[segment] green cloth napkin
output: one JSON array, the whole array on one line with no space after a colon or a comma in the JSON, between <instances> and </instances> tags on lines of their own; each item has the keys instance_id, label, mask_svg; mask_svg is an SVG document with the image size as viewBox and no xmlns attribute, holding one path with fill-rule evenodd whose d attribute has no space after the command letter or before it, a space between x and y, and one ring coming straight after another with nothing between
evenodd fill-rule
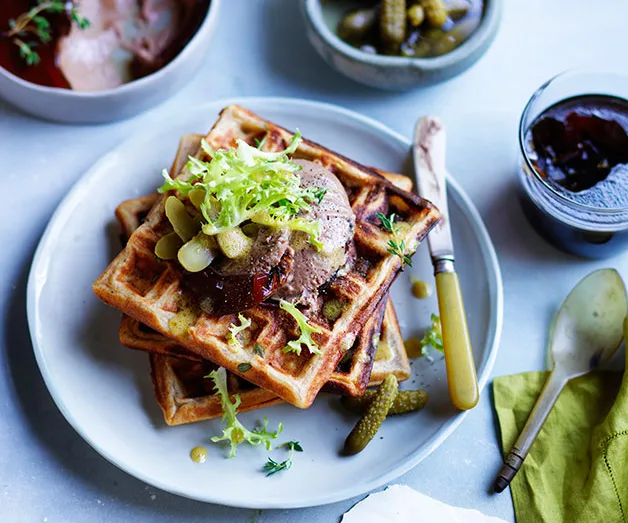
<instances>
[{"instance_id":1,"label":"green cloth napkin","mask_svg":"<svg viewBox=\"0 0 628 523\"><path fill-rule=\"evenodd\" d=\"M544 425L522 467L511 483L511 488L517 523L628 523L628 371L622 379L621 373L600 371L572 380L563 391ZM495 378L493 385L495 407L501 428L504 455L508 453L520 433L548 375L545 371Z\"/></svg>"}]
</instances>

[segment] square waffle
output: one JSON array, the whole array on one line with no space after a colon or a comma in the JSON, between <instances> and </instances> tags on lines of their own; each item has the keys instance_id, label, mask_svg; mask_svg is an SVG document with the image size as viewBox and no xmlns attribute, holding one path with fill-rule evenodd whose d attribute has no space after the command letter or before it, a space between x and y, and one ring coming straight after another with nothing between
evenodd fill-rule
<instances>
[{"instance_id":1,"label":"square waffle","mask_svg":"<svg viewBox=\"0 0 628 523\"><path fill-rule=\"evenodd\" d=\"M151 374L155 396L163 412L167 424L176 425L211 419L222 415L222 406L209 381L203 376L218 367L203 360L199 356L128 316L123 314L119 331L121 343L128 347L150 352ZM392 302L387 299L383 322L379 313L370 319L357 337L353 347L343 358L323 390L355 395L363 393L366 384L368 371L372 364L369 385L378 385L387 374L394 373L400 382L410 376L410 368ZM158 193L125 201L116 208L116 215L121 228L121 236L124 244L145 218L158 197ZM228 372L227 377L229 392L233 395L238 394L241 401L238 411L249 411L275 404L281 399L241 378ZM408 178L398 175L395 183L407 186L410 182ZM184 136L181 143L195 137ZM390 173L384 173L385 177L394 178ZM200 142L200 135L195 141Z\"/></svg>"},{"instance_id":2,"label":"square waffle","mask_svg":"<svg viewBox=\"0 0 628 523\"><path fill-rule=\"evenodd\" d=\"M428 202L396 187L373 171L310 141L303 140L292 157L318 162L335 174L345 188L356 219L355 243L358 257L354 269L345 275L336 277L328 286L330 297L346 303L343 313L332 323L319 312L310 315L308 322L321 328L322 332L313 336L322 353L318 355L304 351L299 355L282 351L288 341L298 336L296 322L275 303L267 302L248 309L245 314L253 323L240 347L228 344L229 326L237 321L237 315L212 316L201 312L191 304L193 299L182 286L183 272L177 263L158 260L154 254L155 243L172 229L164 213L165 196L160 197L144 222L132 235L127 245L93 285L94 291L102 300L155 330L175 340L200 356L242 376L237 366L247 362L246 379L301 408L308 407L331 375L344 354L350 349L367 319L373 315L401 268L400 259L388 253L389 234L381 226L375 213L396 213L403 222L402 235L411 253L439 220L439 212ZM283 150L293 137L292 133L265 120L238 106L230 106L222 111L218 120L206 138L213 149L232 147L238 137L250 143L260 139L267 151ZM173 329L171 320L181 322L185 318L184 329ZM257 343L264 348L263 356L253 350ZM178 175L185 178L190 175L184 170Z\"/></svg>"},{"instance_id":3,"label":"square waffle","mask_svg":"<svg viewBox=\"0 0 628 523\"><path fill-rule=\"evenodd\" d=\"M350 351L344 356L324 388L324 390L351 395L362 394L367 385L380 384L386 374L394 373L401 382L409 377L410 370L396 316L392 302L388 301L385 308L383 323L376 314L371 321L366 324ZM171 356L180 357L196 361L202 361L201 357L155 331L128 316L123 315L119 331L121 343L128 347ZM121 229L122 245L126 243L133 232L140 226L159 197L156 193L122 202L116 209L115 213ZM187 161L187 157L198 150L203 135L184 135L181 140L171 171L178 173ZM375 169L377 172L404 190L410 190L412 185L409 177ZM374 328L374 322L381 323L382 338L379 343L380 349L372 363L377 344L373 342L373 335L379 336L380 330ZM371 378L369 381L369 371L373 363ZM370 345L363 342L370 339ZM249 403L243 398L243 403Z\"/></svg>"},{"instance_id":4,"label":"square waffle","mask_svg":"<svg viewBox=\"0 0 628 523\"><path fill-rule=\"evenodd\" d=\"M218 366L206 360L195 360L169 356L156 351L150 353L151 374L156 398L163 412L167 425L178 425L220 417L223 413L220 398L214 394L213 381L203 378ZM369 385L376 385L382 382L387 374L394 373L400 381L409 378L410 368L397 324L388 324L384 321L382 328ZM263 389L232 373L227 372L227 381L229 392L233 395L238 394L241 400L238 411L243 412L270 406L284 401L271 392ZM147 332L155 343L168 344L168 339L156 333ZM337 368L330 381L325 385L324 390L333 385L334 377L343 371ZM388 300L385 314L394 316L394 309ZM129 319L128 324L141 326L139 322ZM364 339L362 334L356 339Z\"/></svg>"},{"instance_id":5,"label":"square waffle","mask_svg":"<svg viewBox=\"0 0 628 523\"><path fill-rule=\"evenodd\" d=\"M177 425L211 419L222 415L222 406L210 382L204 376L218 367L180 346L175 342L124 314L119 329L121 343L131 348L144 350L150 353L151 374L155 395L168 425ZM366 382L365 371L373 364L368 385L378 385L387 374L394 373L400 382L410 377L410 368L392 302L388 299L379 335L371 331L368 324L364 327L350 351L341 360L324 389L351 395L362 394ZM159 197L157 193L124 201L117 207L115 213L120 226L123 246L144 220ZM239 408L240 412L258 409L278 403L281 399L241 378L228 372L227 381L229 392L233 395L238 394L241 401ZM187 155L197 152L202 135L185 135L182 139L171 172L179 172L187 160ZM412 189L410 179L402 175L377 171L398 186L406 190ZM379 317L375 316L369 323L379 323ZM370 344L364 344L363 340L370 340Z\"/></svg>"}]
</instances>

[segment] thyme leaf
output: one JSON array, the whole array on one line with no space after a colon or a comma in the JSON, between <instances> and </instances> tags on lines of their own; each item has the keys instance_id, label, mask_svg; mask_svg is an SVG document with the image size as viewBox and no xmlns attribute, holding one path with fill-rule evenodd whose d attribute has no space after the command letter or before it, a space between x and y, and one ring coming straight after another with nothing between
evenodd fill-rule
<instances>
[{"instance_id":1,"label":"thyme leaf","mask_svg":"<svg viewBox=\"0 0 628 523\"><path fill-rule=\"evenodd\" d=\"M391 233L392 237L387 244L389 253L400 258L402 261L402 265L405 264L412 268L412 260L406 253L406 247L405 240L401 239L399 228L395 223L395 213L392 213L388 218L384 214L378 212L377 215L384 229Z\"/></svg>"},{"instance_id":2,"label":"thyme leaf","mask_svg":"<svg viewBox=\"0 0 628 523\"><path fill-rule=\"evenodd\" d=\"M10 39L18 47L20 55L30 67L40 62L40 56L34 49L37 45L38 41L31 41L31 38L35 38L44 44L49 43L52 39L51 25L45 14L56 14L65 12L72 21L81 29L87 28L91 24L88 20L80 15L76 5L73 1L57 0L38 0L38 4L31 9L8 22L9 30L2 34Z\"/></svg>"}]
</instances>

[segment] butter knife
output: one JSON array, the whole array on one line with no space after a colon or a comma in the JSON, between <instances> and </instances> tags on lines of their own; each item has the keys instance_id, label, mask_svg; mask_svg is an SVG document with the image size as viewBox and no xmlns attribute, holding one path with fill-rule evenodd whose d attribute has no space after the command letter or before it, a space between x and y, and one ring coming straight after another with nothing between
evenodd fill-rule
<instances>
[{"instance_id":1,"label":"butter knife","mask_svg":"<svg viewBox=\"0 0 628 523\"><path fill-rule=\"evenodd\" d=\"M415 170L415 178L418 194L423 198L433 203L440 211L443 220L430 232L427 239L434 270L441 323L449 392L452 402L457 409L466 410L473 408L478 403L479 395L475 366L458 275L455 270L453 245L447 201L445 156L446 138L444 125L436 117L426 116L419 119L415 128L413 151Z\"/></svg>"}]
</instances>

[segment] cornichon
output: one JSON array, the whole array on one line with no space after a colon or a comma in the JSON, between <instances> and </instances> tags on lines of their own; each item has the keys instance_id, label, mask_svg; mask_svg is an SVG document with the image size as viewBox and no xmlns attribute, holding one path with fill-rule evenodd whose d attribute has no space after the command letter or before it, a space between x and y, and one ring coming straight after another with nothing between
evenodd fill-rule
<instances>
[{"instance_id":1,"label":"cornichon","mask_svg":"<svg viewBox=\"0 0 628 523\"><path fill-rule=\"evenodd\" d=\"M337 29L338 36L343 40L348 42L359 43L366 37L368 32L375 27L377 20L377 8L359 9L348 14L339 22Z\"/></svg>"},{"instance_id":2,"label":"cornichon","mask_svg":"<svg viewBox=\"0 0 628 523\"><path fill-rule=\"evenodd\" d=\"M373 438L379 429L385 419L390 408L397 394L398 388L398 384L397 379L394 374L388 374L377 390L374 398L363 416L359 421L346 439L344 449L344 453L348 455L352 455L361 452Z\"/></svg>"},{"instance_id":3,"label":"cornichon","mask_svg":"<svg viewBox=\"0 0 628 523\"><path fill-rule=\"evenodd\" d=\"M448 15L446 7L443 0L420 0L420 3L424 10L426 19L431 26L438 28L445 24Z\"/></svg>"},{"instance_id":4,"label":"cornichon","mask_svg":"<svg viewBox=\"0 0 628 523\"><path fill-rule=\"evenodd\" d=\"M403 42L405 38L406 24L406 0L383 0L380 7L380 38L383 44L389 52L398 52L400 46Z\"/></svg>"},{"instance_id":5,"label":"cornichon","mask_svg":"<svg viewBox=\"0 0 628 523\"><path fill-rule=\"evenodd\" d=\"M419 410L425 406L428 400L428 393L424 390L414 390L398 391L388 411L388 415L396 415ZM341 402L344 407L350 410L361 413L366 411L373 401L376 395L376 390L367 390L363 395L355 397L345 396L341 398Z\"/></svg>"},{"instance_id":6,"label":"cornichon","mask_svg":"<svg viewBox=\"0 0 628 523\"><path fill-rule=\"evenodd\" d=\"M476 30L480 23L480 18L470 18L460 22L452 29L442 34L434 44L434 55L439 56L448 53L457 47L468 38Z\"/></svg>"}]
</instances>

